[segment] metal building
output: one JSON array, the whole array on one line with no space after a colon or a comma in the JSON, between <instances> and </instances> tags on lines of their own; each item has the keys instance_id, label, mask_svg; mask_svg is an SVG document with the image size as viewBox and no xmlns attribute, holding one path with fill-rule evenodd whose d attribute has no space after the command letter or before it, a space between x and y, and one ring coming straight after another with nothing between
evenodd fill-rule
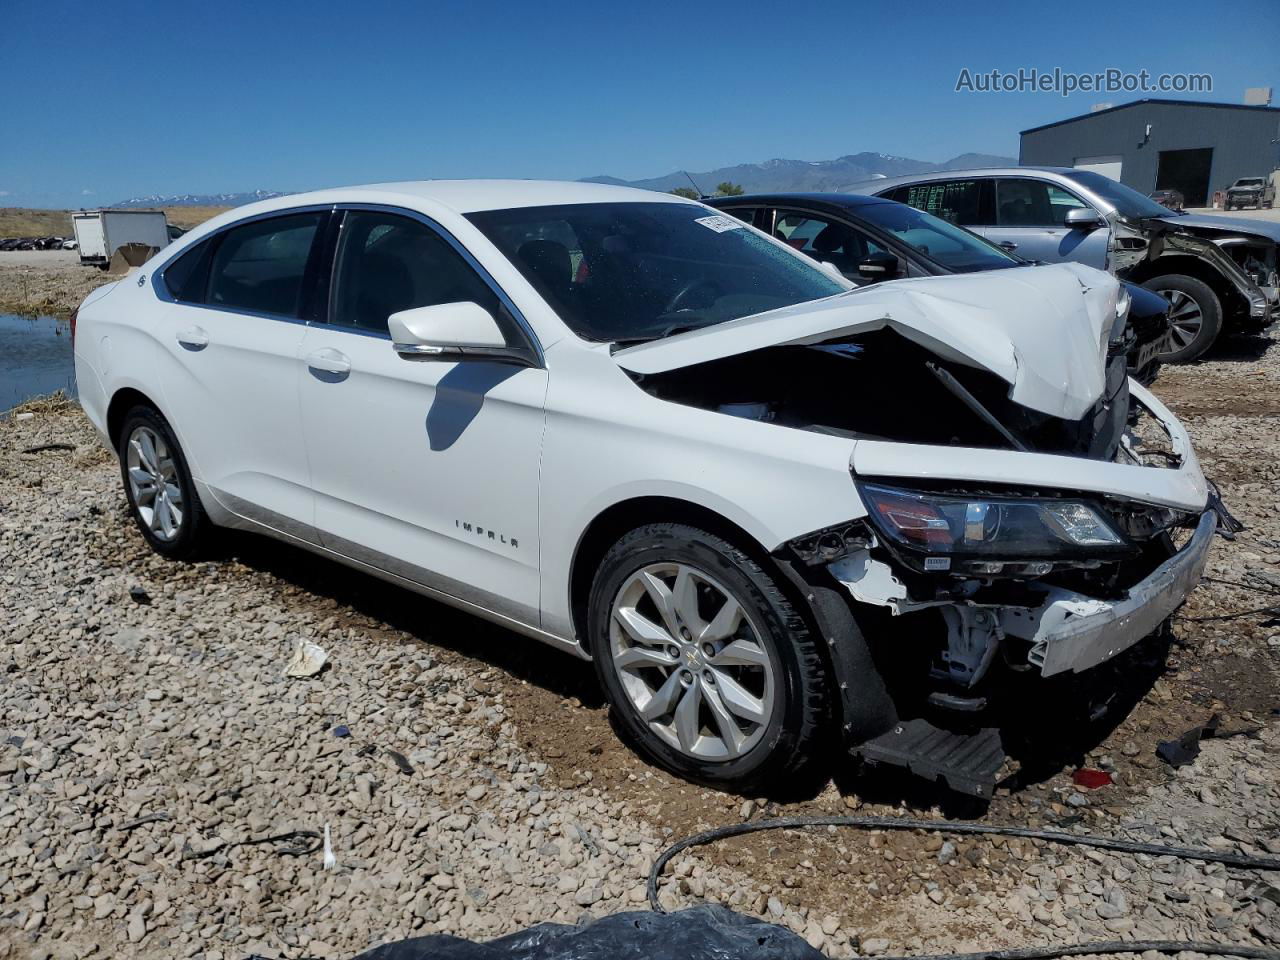
<instances>
[{"instance_id":1,"label":"metal building","mask_svg":"<svg viewBox=\"0 0 1280 960\"><path fill-rule=\"evenodd\" d=\"M1280 107L1158 99L1144 99L1021 131L1020 164L1087 168L1094 170L1147 194L1156 189L1175 189L1183 193L1187 206L1206 206L1214 191L1224 189L1240 177L1267 176L1280 165Z\"/></svg>"}]
</instances>

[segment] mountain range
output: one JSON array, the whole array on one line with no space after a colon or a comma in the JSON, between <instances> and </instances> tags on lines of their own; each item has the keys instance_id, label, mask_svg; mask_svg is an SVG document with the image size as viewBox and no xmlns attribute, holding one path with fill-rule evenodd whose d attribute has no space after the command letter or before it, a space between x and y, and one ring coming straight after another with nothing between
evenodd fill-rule
<instances>
[{"instance_id":1,"label":"mountain range","mask_svg":"<svg viewBox=\"0 0 1280 960\"><path fill-rule=\"evenodd\" d=\"M810 161L775 159L759 163L740 164L702 172L676 171L660 177L630 181L608 176L585 178L590 182L624 185L666 192L678 187L690 187L690 177L702 192L712 192L719 183L726 181L740 185L748 193L775 192L839 192L855 184L873 179L931 172L995 166L1017 166L1017 161L1009 157L972 153L967 153L939 163L869 152L864 152L824 161Z\"/></svg>"},{"instance_id":2,"label":"mountain range","mask_svg":"<svg viewBox=\"0 0 1280 960\"><path fill-rule=\"evenodd\" d=\"M169 207L178 206L200 206L233 207L286 195L284 192L260 190L240 192L206 194L156 195L129 199L112 205L117 209Z\"/></svg>"},{"instance_id":3,"label":"mountain range","mask_svg":"<svg viewBox=\"0 0 1280 960\"><path fill-rule=\"evenodd\" d=\"M584 178L584 182L623 185L664 192L680 187L689 187L691 177L701 191L712 192L719 183L726 181L740 185L747 193L772 192L838 192L858 183L877 178L993 166L1016 166L1017 161L1009 157L972 153L967 153L940 163L870 152L864 152L824 161L779 159L723 167L708 171L686 173L678 171L654 178L627 180L605 175ZM207 206L232 207L285 195L279 191L256 190L245 192L137 197L114 204L116 208L146 208L184 206Z\"/></svg>"}]
</instances>

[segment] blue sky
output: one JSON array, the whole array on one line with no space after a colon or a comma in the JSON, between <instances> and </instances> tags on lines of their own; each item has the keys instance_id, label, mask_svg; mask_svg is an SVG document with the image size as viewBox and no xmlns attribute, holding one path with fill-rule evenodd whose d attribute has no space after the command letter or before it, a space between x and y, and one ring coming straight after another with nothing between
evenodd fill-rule
<instances>
[{"instance_id":1,"label":"blue sky","mask_svg":"<svg viewBox=\"0 0 1280 960\"><path fill-rule=\"evenodd\" d=\"M1192 98L1240 103L1245 86L1280 85L1280 5L1274 0L1236 0L1226 9L1194 0L1135 3L924 2L688 3L448 3L377 0L208 0L150 3L127 0L0 0L0 59L6 79L0 105L0 205L95 206L144 194L289 189L403 178L490 176L573 178L606 173L629 179L779 157L818 160L867 150L937 161L968 151L1016 155L1019 129L1088 111L1098 101L1126 102L1136 94L955 93L959 72L1059 67L1081 73L1107 69L1211 73L1215 91Z\"/></svg>"}]
</instances>

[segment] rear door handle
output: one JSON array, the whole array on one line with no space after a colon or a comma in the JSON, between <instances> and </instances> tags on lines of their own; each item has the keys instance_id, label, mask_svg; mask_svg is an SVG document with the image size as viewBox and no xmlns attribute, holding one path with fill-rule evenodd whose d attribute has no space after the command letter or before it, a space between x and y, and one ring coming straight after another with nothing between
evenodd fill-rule
<instances>
[{"instance_id":1,"label":"rear door handle","mask_svg":"<svg viewBox=\"0 0 1280 960\"><path fill-rule=\"evenodd\" d=\"M1008 251L1016 250L1018 244L1014 242L1006 240L1007 241L1000 241L998 245L1002 248Z\"/></svg>"},{"instance_id":2,"label":"rear door handle","mask_svg":"<svg viewBox=\"0 0 1280 960\"><path fill-rule=\"evenodd\" d=\"M210 341L207 332L198 326L180 331L176 336L177 342L183 347L192 351L198 351L207 347Z\"/></svg>"},{"instance_id":3,"label":"rear door handle","mask_svg":"<svg viewBox=\"0 0 1280 960\"><path fill-rule=\"evenodd\" d=\"M342 377L350 373L351 367L350 361L343 353L331 348L324 348L309 354L306 358L306 363L311 370Z\"/></svg>"}]
</instances>

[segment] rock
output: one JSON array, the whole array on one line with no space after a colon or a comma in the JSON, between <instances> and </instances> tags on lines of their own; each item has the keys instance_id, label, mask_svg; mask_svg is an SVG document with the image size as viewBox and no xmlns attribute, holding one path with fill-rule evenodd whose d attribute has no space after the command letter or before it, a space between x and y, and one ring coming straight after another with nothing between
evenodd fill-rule
<instances>
[{"instance_id":1,"label":"rock","mask_svg":"<svg viewBox=\"0 0 1280 960\"><path fill-rule=\"evenodd\" d=\"M876 956L888 952L892 942L886 938L870 938L861 940L861 953L866 956Z\"/></svg>"},{"instance_id":2,"label":"rock","mask_svg":"<svg viewBox=\"0 0 1280 960\"><path fill-rule=\"evenodd\" d=\"M594 905L602 899L603 895L603 891L599 885L591 885L585 884L575 892L574 902L580 906L587 907Z\"/></svg>"},{"instance_id":3,"label":"rock","mask_svg":"<svg viewBox=\"0 0 1280 960\"><path fill-rule=\"evenodd\" d=\"M145 921L142 915L136 912L131 914L128 920L126 929L128 938L131 943L137 944L146 936L147 930Z\"/></svg>"}]
</instances>

